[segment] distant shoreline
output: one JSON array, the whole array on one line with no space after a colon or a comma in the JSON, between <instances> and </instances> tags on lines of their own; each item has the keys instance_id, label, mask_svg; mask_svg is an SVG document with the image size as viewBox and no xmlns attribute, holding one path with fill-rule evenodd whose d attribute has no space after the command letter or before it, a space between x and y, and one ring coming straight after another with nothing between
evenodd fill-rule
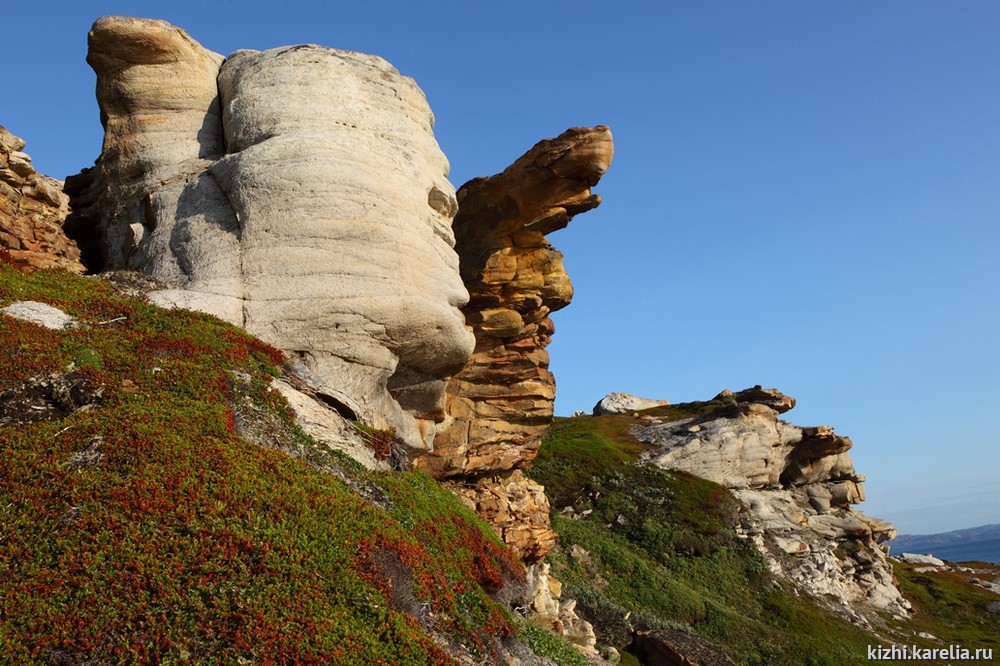
<instances>
[{"instance_id":1,"label":"distant shoreline","mask_svg":"<svg viewBox=\"0 0 1000 666\"><path fill-rule=\"evenodd\" d=\"M889 542L891 554L897 556L904 553L930 554L938 558L954 562L971 561L979 561L1000 564L1000 526L993 525L948 533L928 535L902 535Z\"/></svg>"}]
</instances>

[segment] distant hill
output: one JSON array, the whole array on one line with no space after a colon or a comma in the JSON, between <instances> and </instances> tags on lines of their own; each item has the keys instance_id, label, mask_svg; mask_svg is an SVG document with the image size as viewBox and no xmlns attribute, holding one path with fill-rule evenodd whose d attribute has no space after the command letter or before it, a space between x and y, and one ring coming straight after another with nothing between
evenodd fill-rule
<instances>
[{"instance_id":1,"label":"distant hill","mask_svg":"<svg viewBox=\"0 0 1000 666\"><path fill-rule=\"evenodd\" d=\"M900 535L889 543L893 554L906 552L931 554L942 559L959 562L964 561L981 561L1000 564L1000 523L942 533L925 535Z\"/></svg>"}]
</instances>

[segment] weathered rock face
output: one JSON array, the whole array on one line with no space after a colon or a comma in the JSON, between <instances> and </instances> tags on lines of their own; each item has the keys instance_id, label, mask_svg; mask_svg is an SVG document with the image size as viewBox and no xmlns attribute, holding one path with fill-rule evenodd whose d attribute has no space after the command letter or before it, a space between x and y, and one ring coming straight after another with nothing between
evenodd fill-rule
<instances>
[{"instance_id":1,"label":"weathered rock face","mask_svg":"<svg viewBox=\"0 0 1000 666\"><path fill-rule=\"evenodd\" d=\"M447 420L437 428L433 451L415 461L418 466L439 477L492 473L526 466L534 457L553 414L555 381L548 369L549 356L545 350L555 329L548 314L569 304L573 288L562 264L562 256L545 240L545 234L565 227L575 215L598 206L601 198L590 190L609 167L613 151L612 136L607 127L572 128L557 138L540 142L499 175L471 180L458 191L459 211L454 222L457 252L461 258L461 275L471 297L463 311L476 336L474 355L448 385Z\"/></svg>"},{"instance_id":2,"label":"weathered rock face","mask_svg":"<svg viewBox=\"0 0 1000 666\"><path fill-rule=\"evenodd\" d=\"M608 394L597 403L592 411L593 415L616 414L623 414L669 405L669 401L644 398L621 392L614 392Z\"/></svg>"},{"instance_id":3,"label":"weathered rock face","mask_svg":"<svg viewBox=\"0 0 1000 666\"><path fill-rule=\"evenodd\" d=\"M62 192L62 183L36 172L28 155L23 152L25 142L0 125L0 249L6 250L14 261L36 268L57 268L82 273L83 267L79 260L80 253L75 243L67 237L62 228L67 216L69 198Z\"/></svg>"},{"instance_id":4,"label":"weathered rock face","mask_svg":"<svg viewBox=\"0 0 1000 666\"><path fill-rule=\"evenodd\" d=\"M203 310L237 324L300 359L325 386L325 394L355 416L381 428L393 427L409 446L429 447L435 422L443 418L446 379L463 366L474 346L459 309L469 298L459 275L450 222L458 206L447 177L448 164L432 135L433 116L419 87L378 57L310 45L234 53L226 59L201 47L185 32L162 21L105 16L90 32L88 61L96 72L106 141L97 165L68 183L85 258L93 270L135 268L173 287L150 296L154 302Z\"/></svg>"},{"instance_id":5,"label":"weathered rock face","mask_svg":"<svg viewBox=\"0 0 1000 666\"><path fill-rule=\"evenodd\" d=\"M576 600L562 598L562 584L550 575L550 564L543 562L526 567L530 615L529 619L534 624L565 637L572 643L577 651L588 657L596 657L597 653L596 645L597 638L592 624L579 617L576 612Z\"/></svg>"},{"instance_id":6,"label":"weathered rock face","mask_svg":"<svg viewBox=\"0 0 1000 666\"><path fill-rule=\"evenodd\" d=\"M530 479L520 469L509 473L483 477L466 482L460 481L446 481L443 485L451 490L470 508L475 511L495 528L503 540L520 559L527 563L538 562L555 544L557 536L550 526L550 505L542 486Z\"/></svg>"},{"instance_id":7,"label":"weathered rock face","mask_svg":"<svg viewBox=\"0 0 1000 666\"><path fill-rule=\"evenodd\" d=\"M635 436L655 446L642 455L645 462L666 468L678 468L714 481L733 490L750 511L741 529L762 551L775 573L786 577L819 599L831 594L843 603L839 610L861 623L865 620L851 608L860 602L901 615L909 611L909 605L895 586L884 543L896 534L891 525L852 510L852 505L864 501L863 477L857 474L850 457L851 440L826 427L802 428L778 419L778 415L794 407L795 401L775 390L757 387L736 393L725 391L710 402L689 405L700 415L675 422L654 422L632 429Z\"/></svg>"},{"instance_id":8,"label":"weathered rock face","mask_svg":"<svg viewBox=\"0 0 1000 666\"><path fill-rule=\"evenodd\" d=\"M672 423L651 425L639 430L642 440L658 445L645 456L660 467L678 467L731 488L753 488L794 487L818 483L829 488L841 507L864 500L862 478L856 475L848 451L852 445L851 439L836 434L828 427L803 428L778 420L777 415L791 409L795 403L793 399L776 391L755 387L738 393L724 392L715 398L718 408L707 415Z\"/></svg>"}]
</instances>

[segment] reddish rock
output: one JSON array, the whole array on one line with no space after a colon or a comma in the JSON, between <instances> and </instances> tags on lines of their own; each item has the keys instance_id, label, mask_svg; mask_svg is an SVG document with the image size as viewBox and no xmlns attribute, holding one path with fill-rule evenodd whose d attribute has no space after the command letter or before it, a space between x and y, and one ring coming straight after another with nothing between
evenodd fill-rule
<instances>
[{"instance_id":1,"label":"reddish rock","mask_svg":"<svg viewBox=\"0 0 1000 666\"><path fill-rule=\"evenodd\" d=\"M62 230L69 211L68 205L69 199L62 191L62 183L36 172L28 155L23 152L25 142L0 125L0 250L4 250L14 262L36 269L57 268L79 273L84 271L76 243L68 238Z\"/></svg>"},{"instance_id":2,"label":"reddish rock","mask_svg":"<svg viewBox=\"0 0 1000 666\"><path fill-rule=\"evenodd\" d=\"M433 451L414 461L417 466L438 477L501 472L529 465L553 416L555 381L548 369L549 358L546 349L554 330L549 314L568 305L574 291L562 264L562 255L551 247L544 235L565 227L575 215L598 206L601 198L590 191L610 165L613 151L612 136L607 126L573 128L554 139L542 141L500 174L470 181L458 191L459 210L453 225L462 278L471 295L463 312L476 337L476 348L469 362L447 385L446 421L437 428Z\"/></svg>"}]
</instances>

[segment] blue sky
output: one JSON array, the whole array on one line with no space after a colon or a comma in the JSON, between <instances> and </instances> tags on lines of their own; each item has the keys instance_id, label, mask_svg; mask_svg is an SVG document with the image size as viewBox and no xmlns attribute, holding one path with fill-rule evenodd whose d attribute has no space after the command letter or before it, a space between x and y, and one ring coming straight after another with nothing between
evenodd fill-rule
<instances>
[{"instance_id":1,"label":"blue sky","mask_svg":"<svg viewBox=\"0 0 1000 666\"><path fill-rule=\"evenodd\" d=\"M28 151L41 171L60 178L91 164L100 151L101 135L92 72L85 63L87 29L97 16L115 13L168 19L215 52L310 42L382 55L423 87L437 118L436 137L451 161L453 183L498 172L537 141L575 125L609 124L616 138L616 161L598 188L605 203L553 236L577 289L572 306L557 314L551 364L558 381L557 414L589 408L608 391L624 391L678 402L710 398L723 388L771 385L799 399L788 419L802 425L830 424L855 440L855 466L869 478L864 512L894 521L902 532L935 532L1000 521L1000 350L1000 121L1000 2L626 2L512 2L336 3L182 2L110 1L21 3L5 7L0 59L5 65L0 122L28 141Z\"/></svg>"}]
</instances>

